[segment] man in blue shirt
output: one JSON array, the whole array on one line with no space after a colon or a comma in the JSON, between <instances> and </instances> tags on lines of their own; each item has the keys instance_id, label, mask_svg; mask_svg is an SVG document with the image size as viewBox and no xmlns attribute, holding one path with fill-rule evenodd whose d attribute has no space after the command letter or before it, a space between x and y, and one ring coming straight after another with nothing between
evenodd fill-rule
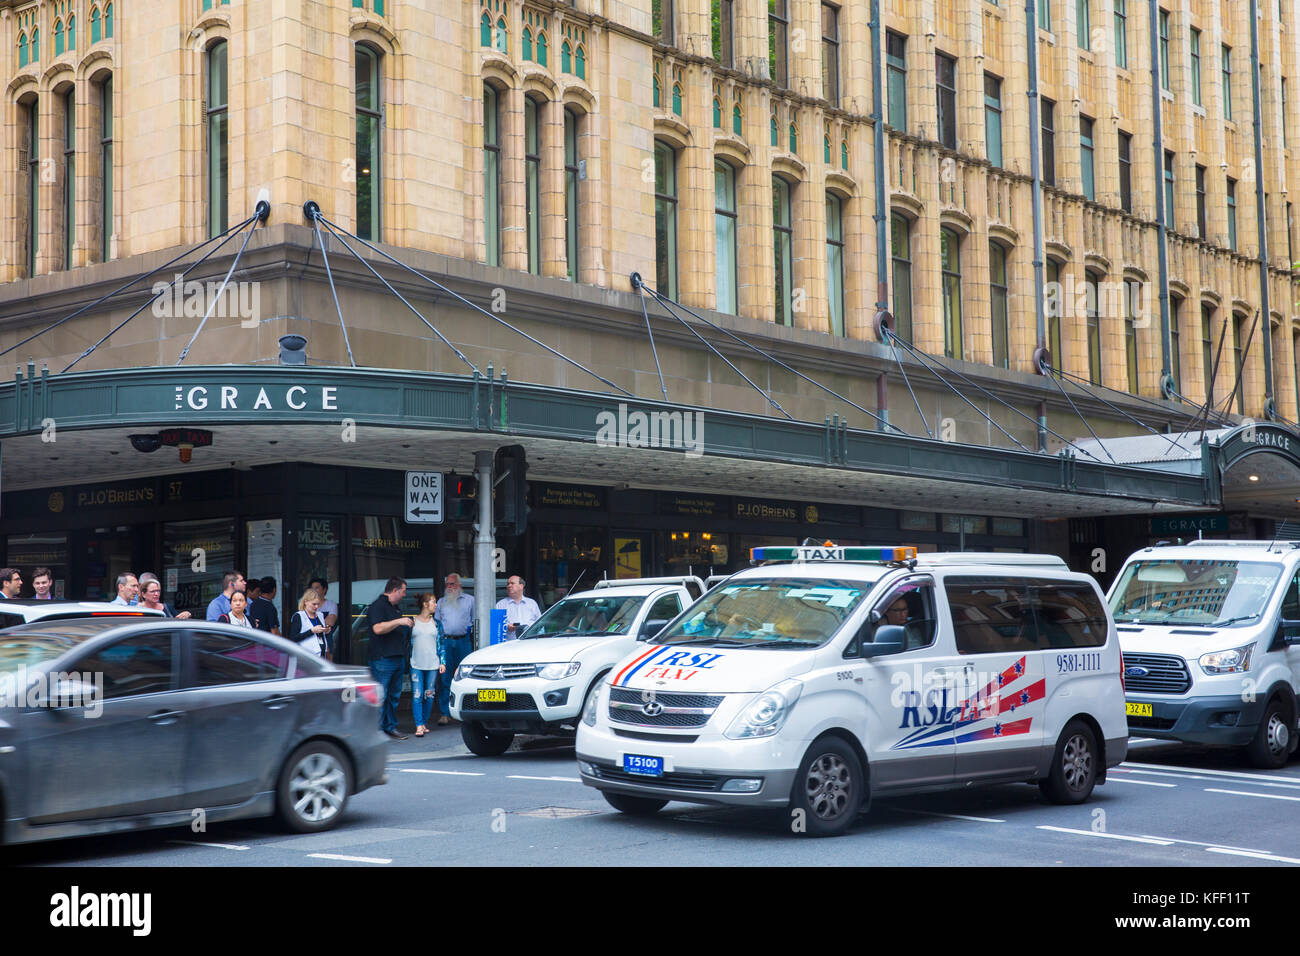
<instances>
[{"instance_id":1,"label":"man in blue shirt","mask_svg":"<svg viewBox=\"0 0 1300 956\"><path fill-rule=\"evenodd\" d=\"M445 577L444 597L438 603L434 616L444 629L446 653L446 670L438 676L439 725L445 725L450 722L449 709L450 683L463 658L471 652L473 643L475 602L474 596L463 593L460 575L453 572Z\"/></svg>"},{"instance_id":2,"label":"man in blue shirt","mask_svg":"<svg viewBox=\"0 0 1300 956\"><path fill-rule=\"evenodd\" d=\"M138 603L140 587L136 575L128 571L118 575L116 582L117 597L111 603L117 605L134 605Z\"/></svg>"},{"instance_id":3,"label":"man in blue shirt","mask_svg":"<svg viewBox=\"0 0 1300 956\"><path fill-rule=\"evenodd\" d=\"M209 604L206 613L206 621L218 621L222 615L230 613L230 596L236 591L244 592L246 588L246 581L244 575L238 571L231 571L224 574L222 579L223 589Z\"/></svg>"}]
</instances>

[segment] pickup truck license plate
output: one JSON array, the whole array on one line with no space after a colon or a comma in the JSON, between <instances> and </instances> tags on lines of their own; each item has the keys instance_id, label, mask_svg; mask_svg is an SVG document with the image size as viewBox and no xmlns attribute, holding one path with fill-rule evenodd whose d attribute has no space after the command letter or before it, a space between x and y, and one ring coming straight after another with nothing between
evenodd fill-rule
<instances>
[{"instance_id":1,"label":"pickup truck license plate","mask_svg":"<svg viewBox=\"0 0 1300 956\"><path fill-rule=\"evenodd\" d=\"M477 692L477 700L481 703L506 703L506 690L503 688L480 688Z\"/></svg>"},{"instance_id":2,"label":"pickup truck license plate","mask_svg":"<svg viewBox=\"0 0 1300 956\"><path fill-rule=\"evenodd\" d=\"M658 777L663 775L664 769L664 762L662 757L627 754L624 754L623 763L623 768L625 772L632 774Z\"/></svg>"}]
</instances>

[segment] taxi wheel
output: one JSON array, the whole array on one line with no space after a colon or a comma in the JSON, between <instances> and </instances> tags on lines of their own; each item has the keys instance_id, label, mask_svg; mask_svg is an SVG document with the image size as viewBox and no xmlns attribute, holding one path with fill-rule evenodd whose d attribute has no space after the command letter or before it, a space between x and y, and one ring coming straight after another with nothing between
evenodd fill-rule
<instances>
[{"instance_id":1,"label":"taxi wheel","mask_svg":"<svg viewBox=\"0 0 1300 956\"><path fill-rule=\"evenodd\" d=\"M851 747L837 736L827 736L815 742L807 751L796 775L791 798L791 825L793 832L815 837L835 836L843 832L854 822L866 796L866 778L859 759Z\"/></svg>"},{"instance_id":2,"label":"taxi wheel","mask_svg":"<svg viewBox=\"0 0 1300 956\"><path fill-rule=\"evenodd\" d=\"M1073 720L1065 727L1057 743L1048 776L1039 782L1040 790L1054 804L1078 804L1086 801L1093 791L1098 773L1098 764L1100 757L1094 733L1087 724L1079 720Z\"/></svg>"},{"instance_id":3,"label":"taxi wheel","mask_svg":"<svg viewBox=\"0 0 1300 956\"><path fill-rule=\"evenodd\" d=\"M480 724L466 721L462 723L462 738L467 748L474 754L478 756L497 756L502 754L510 747L515 735L509 732L488 732Z\"/></svg>"},{"instance_id":4,"label":"taxi wheel","mask_svg":"<svg viewBox=\"0 0 1300 956\"><path fill-rule=\"evenodd\" d=\"M302 833L320 832L332 828L340 822L352 789L352 773L349 760L337 746L325 741L309 741L293 752L282 769L277 786L276 812L280 820L288 829Z\"/></svg>"},{"instance_id":5,"label":"taxi wheel","mask_svg":"<svg viewBox=\"0 0 1300 956\"><path fill-rule=\"evenodd\" d=\"M1268 703L1256 734L1246 749L1247 756L1253 766L1263 769L1279 769L1285 765L1290 755L1295 724L1295 720L1288 702L1280 697L1275 697Z\"/></svg>"},{"instance_id":6,"label":"taxi wheel","mask_svg":"<svg viewBox=\"0 0 1300 956\"><path fill-rule=\"evenodd\" d=\"M623 813L635 816L649 816L655 814L667 804L667 800L642 797L613 792L603 791L602 796L613 808Z\"/></svg>"}]
</instances>

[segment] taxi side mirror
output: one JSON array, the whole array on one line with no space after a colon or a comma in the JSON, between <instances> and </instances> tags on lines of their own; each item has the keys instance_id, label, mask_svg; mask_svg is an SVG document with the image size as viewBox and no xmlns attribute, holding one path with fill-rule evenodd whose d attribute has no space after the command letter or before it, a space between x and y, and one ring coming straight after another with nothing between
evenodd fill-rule
<instances>
[{"instance_id":1,"label":"taxi side mirror","mask_svg":"<svg viewBox=\"0 0 1300 956\"><path fill-rule=\"evenodd\" d=\"M904 627L895 625L883 625L876 629L874 639L870 642L861 642L860 649L862 658L870 658L900 653L905 649L906 637Z\"/></svg>"}]
</instances>

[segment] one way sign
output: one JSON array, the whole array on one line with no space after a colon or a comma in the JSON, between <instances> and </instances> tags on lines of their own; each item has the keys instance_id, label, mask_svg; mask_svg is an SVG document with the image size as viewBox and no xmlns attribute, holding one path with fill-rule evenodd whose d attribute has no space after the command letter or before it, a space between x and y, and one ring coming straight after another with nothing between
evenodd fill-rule
<instances>
[{"instance_id":1,"label":"one way sign","mask_svg":"<svg viewBox=\"0 0 1300 956\"><path fill-rule=\"evenodd\" d=\"M443 474L439 472L429 472L407 471L405 490L405 519L407 523L424 523L441 524L443 520Z\"/></svg>"}]
</instances>

